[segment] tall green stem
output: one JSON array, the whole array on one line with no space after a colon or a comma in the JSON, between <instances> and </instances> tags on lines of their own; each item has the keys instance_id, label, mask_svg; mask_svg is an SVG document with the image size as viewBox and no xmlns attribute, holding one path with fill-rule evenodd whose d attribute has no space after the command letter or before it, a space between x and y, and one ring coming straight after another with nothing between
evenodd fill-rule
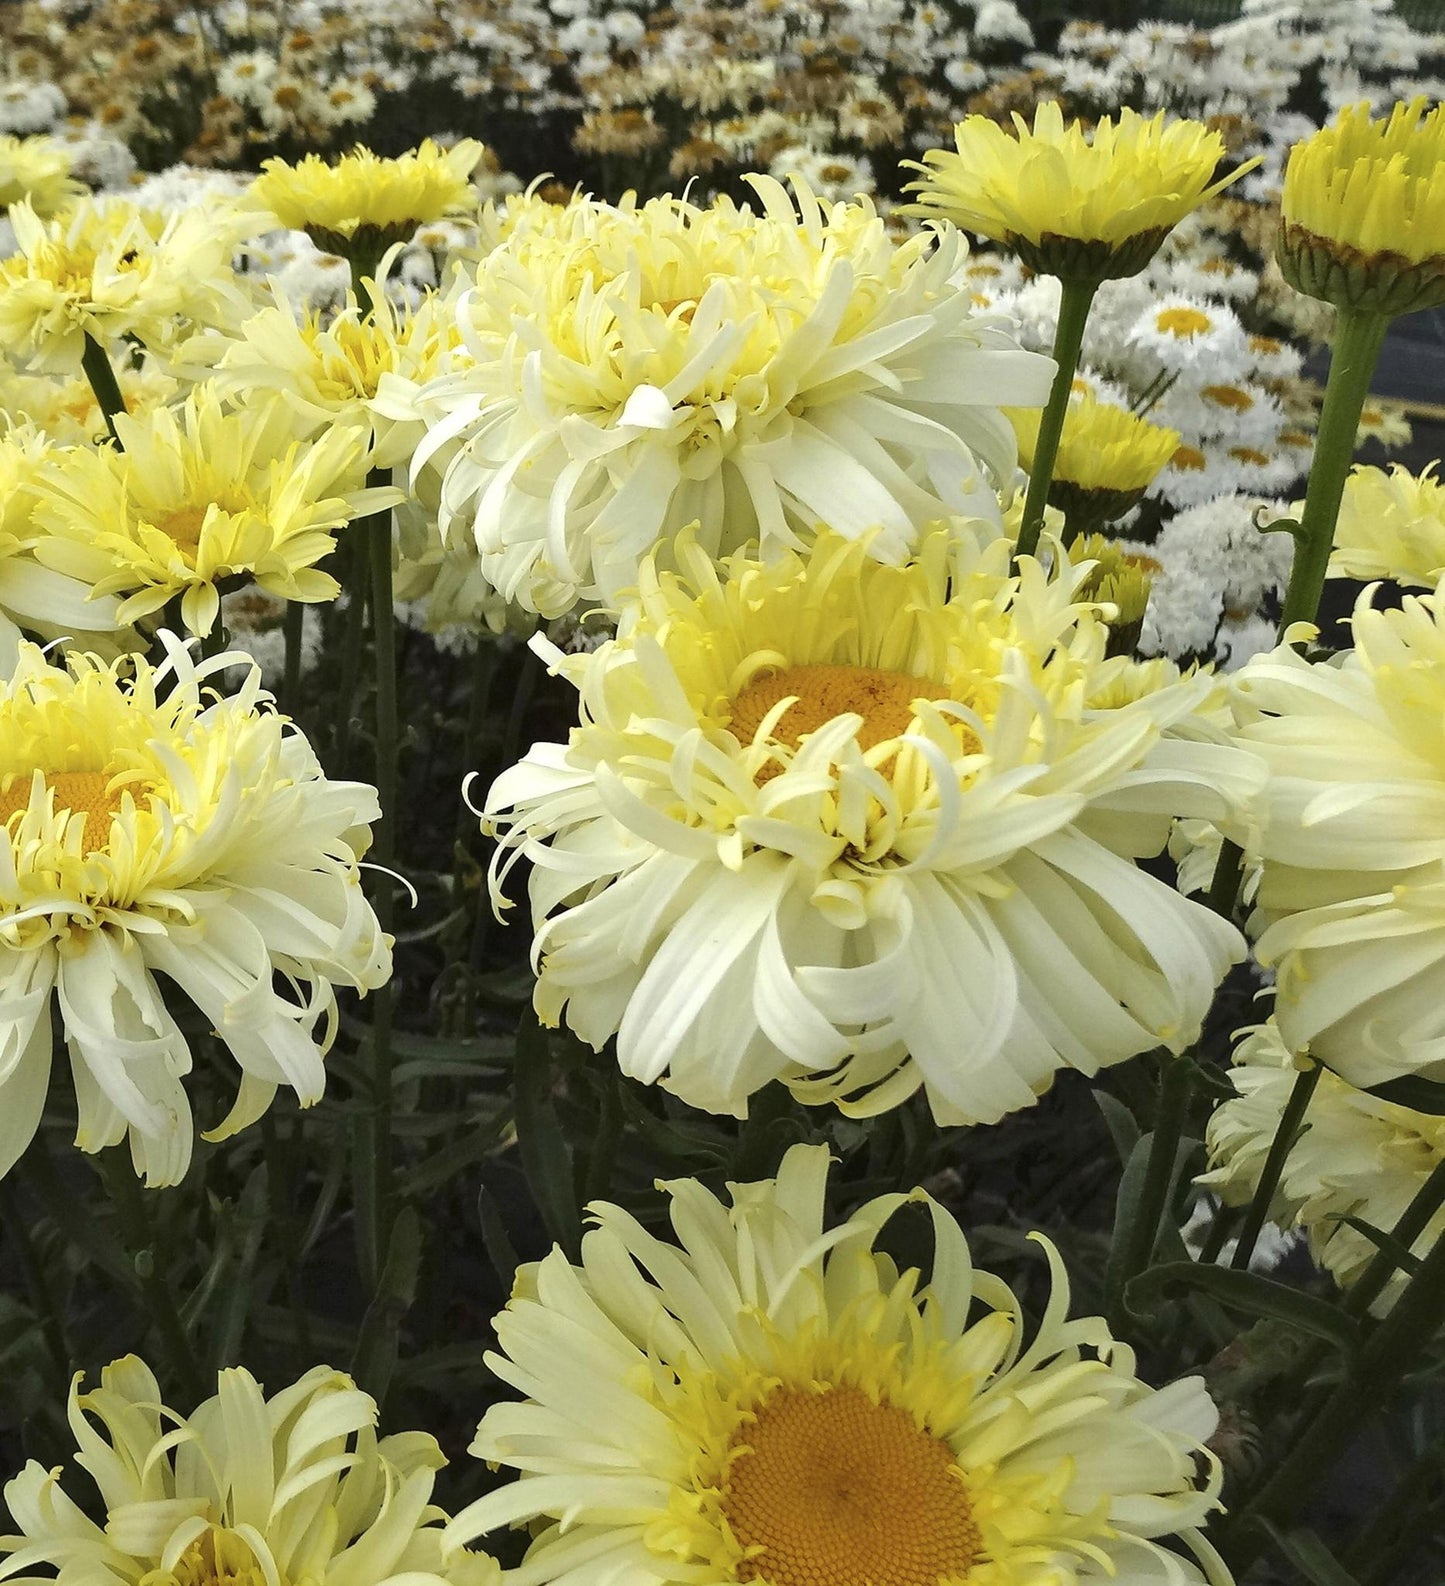
<instances>
[{"instance_id":1,"label":"tall green stem","mask_svg":"<svg viewBox=\"0 0 1445 1586\"><path fill-rule=\"evenodd\" d=\"M82 354L82 367L102 412L108 431L118 447L122 446L113 421L116 415L125 413L127 409L116 375L104 347L86 331Z\"/></svg>"},{"instance_id":2,"label":"tall green stem","mask_svg":"<svg viewBox=\"0 0 1445 1586\"><path fill-rule=\"evenodd\" d=\"M1389 1314L1371 1336L1336 1389L1295 1438L1293 1446L1264 1487L1242 1511L1232 1531L1239 1541L1227 1551L1236 1577L1241 1579L1265 1545L1263 1529L1253 1522L1265 1517L1286 1524L1318 1488L1322 1475L1371 1416L1385 1405L1407 1372L1445 1324L1445 1239L1437 1242Z\"/></svg>"},{"instance_id":3,"label":"tall green stem","mask_svg":"<svg viewBox=\"0 0 1445 1586\"><path fill-rule=\"evenodd\" d=\"M288 600L284 618L284 657L281 698L283 707L293 719L299 716L299 689L304 631L305 607L300 601Z\"/></svg>"},{"instance_id":4,"label":"tall green stem","mask_svg":"<svg viewBox=\"0 0 1445 1586\"><path fill-rule=\"evenodd\" d=\"M1294 622L1315 620L1324 584L1342 495L1353 461L1359 420L1389 322L1385 315L1339 310L1330 369L1316 440L1316 448L1295 546L1295 554L1281 618L1282 631Z\"/></svg>"},{"instance_id":5,"label":"tall green stem","mask_svg":"<svg viewBox=\"0 0 1445 1586\"><path fill-rule=\"evenodd\" d=\"M1441 1160L1434 1169L1390 1231L1395 1242L1408 1250L1423 1233L1436 1213L1445 1203L1445 1160ZM1358 1318L1366 1315L1374 1301L1384 1289L1396 1269L1395 1258L1387 1251L1379 1248L1359 1280L1351 1287L1344 1306L1347 1313Z\"/></svg>"},{"instance_id":6,"label":"tall green stem","mask_svg":"<svg viewBox=\"0 0 1445 1586\"><path fill-rule=\"evenodd\" d=\"M1318 1065L1298 1072L1265 1161L1260 1178L1246 1215L1231 1262L1234 1270L1246 1270L1253 1255L1258 1238L1266 1221L1288 1157L1323 1071Z\"/></svg>"},{"instance_id":7,"label":"tall green stem","mask_svg":"<svg viewBox=\"0 0 1445 1586\"><path fill-rule=\"evenodd\" d=\"M1084 330L1098 283L1063 280L1053 353L1058 367L1039 426L1015 558L1034 554L1044 521L1045 508L1082 344Z\"/></svg>"}]
</instances>

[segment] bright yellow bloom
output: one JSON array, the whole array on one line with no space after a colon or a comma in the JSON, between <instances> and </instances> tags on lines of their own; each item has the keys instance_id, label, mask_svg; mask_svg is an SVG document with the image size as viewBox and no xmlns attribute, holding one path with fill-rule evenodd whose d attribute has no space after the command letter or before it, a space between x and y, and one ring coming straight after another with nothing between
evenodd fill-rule
<instances>
[{"instance_id":1,"label":"bright yellow bloom","mask_svg":"<svg viewBox=\"0 0 1445 1586\"><path fill-rule=\"evenodd\" d=\"M129 1138L135 1166L153 1185L179 1182L190 1159L193 1123L182 1079L192 1064L187 1043L156 976L200 1008L243 1071L236 1105L210 1137L223 1138L259 1118L282 1083L310 1105L324 1089L323 1055L334 1034L336 983L372 990L389 975L389 946L361 890L358 863L379 810L371 787L327 780L306 741L273 709L250 659L231 655L197 665L172 635L162 633L169 657L159 669L137 658L105 665L95 656L72 655L62 671L32 645L23 646L14 678L0 685L0 1172L8 1171L36 1131L51 1068L51 1001L58 1001L79 1103L78 1146L91 1153ZM220 695L202 686L216 671L245 667L234 693Z\"/></svg>"},{"instance_id":2,"label":"bright yellow bloom","mask_svg":"<svg viewBox=\"0 0 1445 1586\"><path fill-rule=\"evenodd\" d=\"M1357 1282L1378 1250L1368 1236L1343 1220L1352 1216L1388 1233L1445 1157L1445 1119L1372 1097L1325 1069L1310 1102L1304 1130L1291 1146L1269 1215L1283 1227L1304 1227L1316 1260L1345 1288ZM1298 1073L1273 1020L1249 1030L1235 1052L1230 1077L1238 1096L1217 1106L1206 1131L1211 1170L1197 1181L1236 1206L1252 1200ZM1445 1233L1445 1209L1439 1209L1413 1244L1414 1253L1422 1259ZM1397 1269L1372 1308L1378 1314L1387 1311L1407 1282L1407 1274Z\"/></svg>"},{"instance_id":3,"label":"bright yellow bloom","mask_svg":"<svg viewBox=\"0 0 1445 1586\"><path fill-rule=\"evenodd\" d=\"M623 1071L712 1111L746 1115L750 1094L781 1078L804 1100L873 1115L923 1088L940 1122L991 1121L1034 1102L1063 1067L1092 1072L1162 1043L1179 1050L1193 1038L1225 968L1244 951L1238 933L1134 863L1163 849L1172 819L1248 796L1259 770L1198 719L1219 684L1106 656L1110 632L1075 592L1087 570L1066 566L1052 583L1032 558L1011 578L1007 542L995 540L978 565L950 579L948 535L934 533L913 562L880 566L865 543L823 533L807 553L714 563L685 538L682 576L642 565L640 603L626 608L618 637L590 654L565 656L532 642L579 689L581 721L566 744L540 744L495 783L487 799L488 827L503 829L494 887L522 855L534 862L530 882L541 1017L567 1023L598 1050L614 1034Z\"/></svg>"},{"instance_id":4,"label":"bright yellow bloom","mask_svg":"<svg viewBox=\"0 0 1445 1586\"><path fill-rule=\"evenodd\" d=\"M819 1586L1081 1586L1103 1579L1229 1586L1229 1573L1196 1528L1218 1507L1219 1465L1205 1447L1218 1416L1197 1376L1155 1391L1135 1376L1133 1356L1098 1317L1068 1319L1069 1285L1056 1251L1038 1235L1052 1288L1039 1328L1027 1332L1017 1298L998 1278L974 1270L965 1237L948 1213L922 1190L883 1196L858 1209L843 1227L824 1230L827 1148L793 1146L772 1181L730 1185L730 1206L689 1178L664 1184L679 1248L662 1241L618 1206L595 1202L577 1267L558 1250L522 1274L496 1329L500 1350L486 1361L524 1400L494 1405L482 1419L471 1453L522 1473L459 1513L444 1535L449 1544L513 1523L552 1521L534 1540L518 1579L575 1586ZM929 1281L875 1247L894 1213L913 1204L932 1221Z\"/></svg>"},{"instance_id":5,"label":"bright yellow bloom","mask_svg":"<svg viewBox=\"0 0 1445 1586\"><path fill-rule=\"evenodd\" d=\"M1388 470L1362 465L1354 467L1345 487L1329 567L1331 576L1370 580L1383 578L1407 585L1435 588L1445 576L1445 487L1434 473L1438 464L1431 463L1418 477L1397 463Z\"/></svg>"},{"instance_id":6,"label":"bright yellow bloom","mask_svg":"<svg viewBox=\"0 0 1445 1586\"><path fill-rule=\"evenodd\" d=\"M18 203L9 211L19 251L0 262L0 347L18 361L44 371L79 372L85 334L109 349L123 337L133 337L149 348L166 347L195 323L226 323L244 311L248 301L236 283L230 260L234 246L252 222L234 209L198 205L163 216L117 199L84 203L66 215L45 224L27 203Z\"/></svg>"},{"instance_id":7,"label":"bright yellow bloom","mask_svg":"<svg viewBox=\"0 0 1445 1586\"><path fill-rule=\"evenodd\" d=\"M1038 105L1032 128L1015 112L1013 135L989 118L974 114L955 126L956 152L936 148L909 165L925 174L910 186L918 195L914 208L1012 247L1033 268L1070 279L1102 279L1135 274L1147 264L1168 232L1185 216L1259 162L1251 160L1220 181L1211 181L1226 149L1219 133L1189 119L1167 123L1163 112L1147 120L1126 107L1116 121L1105 115L1088 134L1080 122L1065 123L1057 101Z\"/></svg>"},{"instance_id":8,"label":"bright yellow bloom","mask_svg":"<svg viewBox=\"0 0 1445 1586\"><path fill-rule=\"evenodd\" d=\"M468 178L485 151L480 143L465 138L446 151L428 138L416 149L396 158L385 158L360 145L333 163L311 154L293 164L278 158L266 160L249 196L287 229L306 231L324 249L350 257L359 250L378 257L391 242L407 240L418 226L473 208L474 195Z\"/></svg>"},{"instance_id":9,"label":"bright yellow bloom","mask_svg":"<svg viewBox=\"0 0 1445 1586\"><path fill-rule=\"evenodd\" d=\"M1349 309L1396 315L1445 302L1445 105L1427 111L1424 96L1394 106L1387 120L1372 119L1367 101L1344 108L1330 125L1292 148L1285 175L1279 257L1287 280L1302 291Z\"/></svg>"},{"instance_id":10,"label":"bright yellow bloom","mask_svg":"<svg viewBox=\"0 0 1445 1586\"><path fill-rule=\"evenodd\" d=\"M254 390L279 390L297 415L304 436L339 424L364 428L368 433L367 468L395 468L409 459L425 429L423 420L407 414L404 405L415 388L440 372L459 339L452 302L429 293L415 309L398 310L381 289L370 293L375 307L363 311L352 292L340 309L323 317L317 310L298 312L276 286L275 303L246 321L232 339L210 338L204 344L214 368L214 383L221 393L236 400ZM400 399L403 417L396 416Z\"/></svg>"},{"instance_id":11,"label":"bright yellow bloom","mask_svg":"<svg viewBox=\"0 0 1445 1586\"><path fill-rule=\"evenodd\" d=\"M1171 460L1182 439L1178 431L1158 425L1085 391L1070 399L1053 474L1054 482L1070 484L1083 490L1137 495L1143 492ZM1009 414L1019 438L1021 463L1025 470L1031 469L1041 416L1038 409L1010 409Z\"/></svg>"},{"instance_id":12,"label":"bright yellow bloom","mask_svg":"<svg viewBox=\"0 0 1445 1586\"><path fill-rule=\"evenodd\" d=\"M360 489L368 436L362 428L337 425L312 443L296 440L296 417L278 395L227 413L212 388L194 389L180 410L161 409L143 420L122 415L115 423L125 451L107 447L61 452L38 482L36 521L47 533L35 550L41 563L82 581L99 595L121 594L120 620L127 624L152 616L177 594L182 599L182 620L190 633L205 635L215 623L222 583L248 577L272 594L306 602L330 601L340 592L336 579L316 566L334 549L334 532L349 521L397 498L396 492Z\"/></svg>"},{"instance_id":13,"label":"bright yellow bloom","mask_svg":"<svg viewBox=\"0 0 1445 1586\"><path fill-rule=\"evenodd\" d=\"M99 1493L102 1525L97 1525L62 1484L65 1472L32 1461L5 1487L5 1500L19 1534L0 1538L0 1578L25 1583L104 1581L116 1586L419 1586L497 1586L496 1562L479 1553L441 1554L443 1512L430 1503L436 1472L447 1463L434 1438L419 1431L376 1437L377 1405L342 1373L320 1365L270 1398L244 1367L218 1372L217 1393L186 1417L167 1407L153 1372L133 1355L105 1367L99 1388L81 1394L79 1373L71 1384L67 1417L79 1440L78 1461Z\"/></svg>"},{"instance_id":14,"label":"bright yellow bloom","mask_svg":"<svg viewBox=\"0 0 1445 1586\"><path fill-rule=\"evenodd\" d=\"M960 234L895 243L869 203L822 204L806 187L753 176L750 204L720 199L704 208L680 199L518 207L506 239L484 256L458 305L462 343L455 370L423 388L416 405L431 426L415 462L444 470L441 532L473 535L485 575L503 596L545 616L563 615L581 600L613 602L636 583L640 561L695 523L702 543L717 555L759 543L765 555L810 541L820 524L871 539L879 559L900 560L916 545L922 525L954 515L999 519L999 494L1010 490L1017 451L998 405L1042 403L1053 365L1020 348L1001 319L980 315L952 280L965 251Z\"/></svg>"},{"instance_id":15,"label":"bright yellow bloom","mask_svg":"<svg viewBox=\"0 0 1445 1586\"><path fill-rule=\"evenodd\" d=\"M0 210L25 201L42 220L51 217L85 194L85 187L73 178L71 160L63 145L45 136L21 138L0 134Z\"/></svg>"}]
</instances>

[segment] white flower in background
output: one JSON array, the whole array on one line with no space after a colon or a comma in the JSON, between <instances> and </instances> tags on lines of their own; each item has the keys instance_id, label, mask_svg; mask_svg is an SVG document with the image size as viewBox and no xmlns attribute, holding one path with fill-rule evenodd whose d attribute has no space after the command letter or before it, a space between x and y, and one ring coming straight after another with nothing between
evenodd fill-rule
<instances>
[{"instance_id":1,"label":"white flower in background","mask_svg":"<svg viewBox=\"0 0 1445 1586\"><path fill-rule=\"evenodd\" d=\"M361 891L358 863L379 813L373 788L327 780L306 741L274 711L250 662L233 693L215 696L203 686L239 658L225 655L199 664L167 633L168 659L157 669L138 657L105 666L94 656L72 655L64 671L29 644L0 693L0 1171L7 1172L30 1142L45 1104L52 1059L51 1000L58 1004L79 1108L78 1146L91 1153L129 1138L135 1167L152 1185L179 1183L191 1157L193 1123L184 1085L192 1057L157 975L201 1010L242 1070L237 1102L209 1137L225 1138L259 1118L283 1083L306 1105L320 1099L336 1016L334 984L374 990L390 973L389 945Z\"/></svg>"},{"instance_id":2,"label":"white flower in background","mask_svg":"<svg viewBox=\"0 0 1445 1586\"><path fill-rule=\"evenodd\" d=\"M1229 1586L1229 1572L1197 1528L1219 1507L1220 1466L1204 1445L1219 1417L1197 1376L1154 1390L1136 1376L1134 1357L1097 1316L1069 1320L1068 1281L1054 1247L1038 1238L1050 1268L1050 1295L1040 1324L1027 1335L1018 1299L998 1278L974 1270L964 1234L923 1190L873 1199L839 1227L824 1230L827 1148L793 1146L773 1181L732 1185L726 1206L691 1179L664 1183L679 1248L663 1242L618 1206L597 1202L577 1267L558 1250L522 1273L487 1363L524 1398L488 1409L470 1452L522 1473L459 1513L446 1532L449 1543L519 1523L545 1522L515 1578L541 1586L676 1586L746 1582L872 1586L879 1582L1047 1582L1062 1586ZM930 1279L874 1248L891 1216L913 1202L931 1218Z\"/></svg>"},{"instance_id":3,"label":"white flower in background","mask_svg":"<svg viewBox=\"0 0 1445 1586\"><path fill-rule=\"evenodd\" d=\"M872 168L867 159L843 153L823 151L794 145L784 149L769 163L769 174L780 180L801 179L823 202L845 202L861 195L871 194L877 186Z\"/></svg>"},{"instance_id":4,"label":"white flower in background","mask_svg":"<svg viewBox=\"0 0 1445 1586\"><path fill-rule=\"evenodd\" d=\"M1304 1130L1290 1148L1269 1214L1282 1226L1306 1229L1314 1258L1346 1289L1358 1281L1379 1249L1366 1234L1343 1220L1351 1216L1389 1233L1445 1156L1445 1120L1367 1095L1326 1069L1311 1097ZM1219 1105L1210 1118L1207 1135L1210 1171L1195 1181L1221 1195L1227 1204L1246 1204L1253 1196L1298 1074L1285 1044L1272 1021L1243 1032L1229 1076L1238 1096ZM1422 1259L1445 1233L1445 1209L1437 1210L1411 1248ZM1397 1268L1371 1310L1386 1313L1407 1282L1407 1274Z\"/></svg>"},{"instance_id":5,"label":"white flower in background","mask_svg":"<svg viewBox=\"0 0 1445 1586\"><path fill-rule=\"evenodd\" d=\"M501 1576L495 1562L480 1552L441 1553L443 1513L430 1502L437 1471L447 1463L434 1438L419 1431L376 1437L377 1405L342 1373L320 1365L271 1398L244 1367L219 1371L216 1394L186 1417L167 1407L153 1372L136 1356L125 1356L102 1370L100 1387L80 1393L81 1373L71 1382L68 1417L79 1447L76 1458L100 1496L100 1524L62 1486L65 1472L31 1461L5 1487L5 1501L19 1534L0 1537L0 1578L34 1582L107 1581L119 1586L258 1586L279 1582L305 1582L320 1586L497 1586Z\"/></svg>"},{"instance_id":6,"label":"white flower in background","mask_svg":"<svg viewBox=\"0 0 1445 1586\"><path fill-rule=\"evenodd\" d=\"M693 521L712 555L760 542L765 555L803 543L821 520L851 537L875 530L873 554L894 562L909 553L922 524L954 511L998 516L997 491L1012 485L1014 436L998 405L1042 403L1052 365L1019 349L996 321L975 316L969 296L948 285L965 255L963 237L947 228L896 247L868 204L823 206L801 185L792 198L774 179L753 177L761 212L720 201L706 210L672 198L619 208L590 201L521 213L504 242L484 257L459 309L464 352L457 372L424 388L418 405L434 425L417 452L416 470L433 461L443 470L442 533L473 533L485 574L503 595L552 616L585 599L610 601L635 583L641 559Z\"/></svg>"},{"instance_id":7,"label":"white flower in background","mask_svg":"<svg viewBox=\"0 0 1445 1586\"><path fill-rule=\"evenodd\" d=\"M1154 300L1126 334L1130 344L1148 352L1162 369L1172 373L1207 372L1217 379L1235 369L1242 373L1247 366L1247 345L1245 333L1235 314L1222 305L1186 294Z\"/></svg>"},{"instance_id":8,"label":"white flower in background","mask_svg":"<svg viewBox=\"0 0 1445 1586\"><path fill-rule=\"evenodd\" d=\"M1445 1080L1445 1004L1438 994L1445 955L1445 739L1445 643L1436 596L1406 596L1402 610L1374 610L1368 592L1354 608L1354 650L1327 661L1311 663L1288 645L1252 660L1233 680L1238 740L1265 759L1272 773L1260 806L1260 825L1230 832L1265 863L1258 899L1264 929L1257 947L1261 963L1278 971L1276 1019L1286 1041L1361 1087L1411 1073Z\"/></svg>"},{"instance_id":9,"label":"white flower in background","mask_svg":"<svg viewBox=\"0 0 1445 1586\"><path fill-rule=\"evenodd\" d=\"M1216 817L1251 795L1260 770L1202 718L1219 690L1212 678L1105 656L1109 629L1074 593L1091 563L1049 582L1029 558L1019 581L1007 576L1008 543L998 539L950 585L947 536L935 534L909 565L880 566L866 542L825 535L805 558L789 553L769 565L735 557L719 573L697 546L683 542L686 579L643 568L641 606L626 608L617 639L589 656L563 657L537 645L580 690L582 721L567 745L541 744L492 786L485 824L502 832L494 875L496 895L517 857L530 858L537 1011L599 1049L615 1032L623 1071L708 1110L744 1115L752 1092L781 1078L804 1100L874 1115L923 1087L939 1122L989 1122L1033 1102L1064 1066L1091 1072L1161 1044L1180 1051L1195 1037L1219 979L1244 948L1235 930L1134 863L1162 850L1174 816Z\"/></svg>"}]
</instances>

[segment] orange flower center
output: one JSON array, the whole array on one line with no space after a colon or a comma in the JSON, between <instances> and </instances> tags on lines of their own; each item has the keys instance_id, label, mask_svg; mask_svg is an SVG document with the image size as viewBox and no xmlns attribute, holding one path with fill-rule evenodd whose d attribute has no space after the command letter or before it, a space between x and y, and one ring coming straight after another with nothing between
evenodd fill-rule
<instances>
[{"instance_id":1,"label":"orange flower center","mask_svg":"<svg viewBox=\"0 0 1445 1586\"><path fill-rule=\"evenodd\" d=\"M105 849L109 841L113 818L120 812L123 786L111 788L112 774L102 771L44 772L46 784L53 790L55 810L86 814L83 848L89 854ZM29 806L32 780L25 772L13 772L0 781L0 826Z\"/></svg>"},{"instance_id":2,"label":"orange flower center","mask_svg":"<svg viewBox=\"0 0 1445 1586\"><path fill-rule=\"evenodd\" d=\"M723 1502L723 1514L746 1555L738 1567L738 1580L776 1586L933 1586L968 1576L981 1551L981 1538L964 1478L947 1443L919 1427L912 1415L850 1387L832 1387L819 1392L778 1389L748 1418L733 1439Z\"/></svg>"}]
</instances>

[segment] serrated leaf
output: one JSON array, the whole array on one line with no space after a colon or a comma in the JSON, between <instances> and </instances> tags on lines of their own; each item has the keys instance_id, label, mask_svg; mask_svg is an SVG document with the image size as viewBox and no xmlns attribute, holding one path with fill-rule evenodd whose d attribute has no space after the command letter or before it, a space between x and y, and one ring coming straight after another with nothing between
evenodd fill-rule
<instances>
[{"instance_id":1,"label":"serrated leaf","mask_svg":"<svg viewBox=\"0 0 1445 1586\"><path fill-rule=\"evenodd\" d=\"M1330 1343L1350 1357L1357 1351L1360 1342L1359 1327L1332 1304L1257 1274L1187 1261L1166 1263L1142 1273L1126 1284L1125 1305L1135 1316L1146 1316L1160 1303L1180 1298L1192 1291L1202 1291L1228 1310L1245 1315L1274 1318Z\"/></svg>"}]
</instances>

